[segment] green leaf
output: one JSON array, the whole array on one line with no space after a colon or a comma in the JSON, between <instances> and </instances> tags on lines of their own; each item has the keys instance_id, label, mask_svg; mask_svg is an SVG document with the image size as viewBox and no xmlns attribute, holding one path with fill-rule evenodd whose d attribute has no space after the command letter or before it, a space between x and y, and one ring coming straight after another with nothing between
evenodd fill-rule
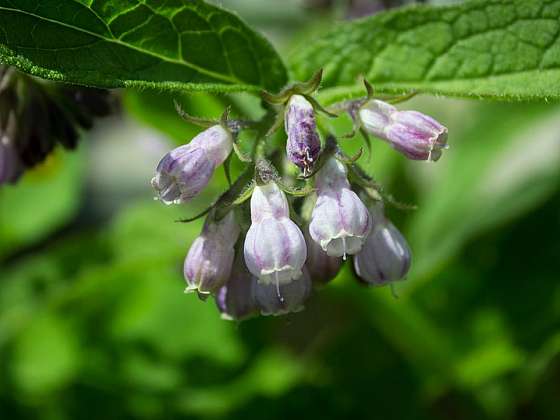
<instances>
[{"instance_id":1,"label":"green leaf","mask_svg":"<svg viewBox=\"0 0 560 420\"><path fill-rule=\"evenodd\" d=\"M235 91L278 90L287 82L286 70L280 58L271 45L236 16L200 0L183 1L135 0L108 1L47 0L40 3L0 0L0 61L16 66L22 70L43 78L105 88L132 87L183 90Z\"/></svg>"},{"instance_id":2,"label":"green leaf","mask_svg":"<svg viewBox=\"0 0 560 420\"><path fill-rule=\"evenodd\" d=\"M14 357L10 365L14 379L20 390L30 394L46 394L62 387L70 382L76 374L79 367L79 346L76 339L76 332L64 321L59 317L45 313L43 317L37 316L18 338L15 344Z\"/></svg>"},{"instance_id":3,"label":"green leaf","mask_svg":"<svg viewBox=\"0 0 560 420\"><path fill-rule=\"evenodd\" d=\"M330 32L309 41L291 57L292 72L299 80L305 80L319 68L324 68L323 87L339 87L327 93L329 103L348 96L365 95L365 89L357 83L360 76L365 76L373 85L377 93L390 93L414 90L427 93L452 96L493 98L505 100L560 99L560 0L476 0L448 7L416 6L378 14L372 17L336 25Z\"/></svg>"},{"instance_id":4,"label":"green leaf","mask_svg":"<svg viewBox=\"0 0 560 420\"><path fill-rule=\"evenodd\" d=\"M56 153L47 161L27 174L16 186L3 186L0 190L0 257L16 252L20 248L34 243L44 238L63 225L75 215L79 207L83 176L83 156L81 152L69 154Z\"/></svg>"}]
</instances>

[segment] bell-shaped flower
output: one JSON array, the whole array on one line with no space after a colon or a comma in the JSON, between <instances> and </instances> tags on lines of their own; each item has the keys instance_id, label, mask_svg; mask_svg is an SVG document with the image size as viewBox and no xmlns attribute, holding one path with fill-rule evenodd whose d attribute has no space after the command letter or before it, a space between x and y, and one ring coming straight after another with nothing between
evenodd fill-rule
<instances>
[{"instance_id":1,"label":"bell-shaped flower","mask_svg":"<svg viewBox=\"0 0 560 420\"><path fill-rule=\"evenodd\" d=\"M254 287L254 297L262 315L285 315L283 314L298 312L304 309L304 304L311 294L312 288L312 284L306 269L304 269L302 275L297 279L285 284L265 284L258 281Z\"/></svg>"},{"instance_id":2,"label":"bell-shaped flower","mask_svg":"<svg viewBox=\"0 0 560 420\"><path fill-rule=\"evenodd\" d=\"M249 273L243 260L243 254L239 253L235 260L231 274L225 285L220 288L215 296L215 301L223 319L241 321L249 318L258 312L258 308L254 294L254 288L257 282L256 278Z\"/></svg>"},{"instance_id":3,"label":"bell-shaped flower","mask_svg":"<svg viewBox=\"0 0 560 420\"><path fill-rule=\"evenodd\" d=\"M324 285L336 277L342 265L342 258L330 256L321 248L321 246L310 237L308 229L305 230L305 238L307 246L307 258L305 266L314 285Z\"/></svg>"},{"instance_id":4,"label":"bell-shaped flower","mask_svg":"<svg viewBox=\"0 0 560 420\"><path fill-rule=\"evenodd\" d=\"M373 227L360 253L354 256L354 265L355 271L360 280L369 285L374 285L381 286L394 281L404 279L410 268L411 264L411 251L407 242L403 236L393 224L384 216L382 204L377 204L370 209L372 215Z\"/></svg>"},{"instance_id":5,"label":"bell-shaped flower","mask_svg":"<svg viewBox=\"0 0 560 420\"><path fill-rule=\"evenodd\" d=\"M285 129L287 136L286 150L289 160L299 167L306 175L310 172L319 155L321 146L319 137L316 126L314 109L311 103L302 95L292 95L289 100L287 107L285 119Z\"/></svg>"},{"instance_id":6,"label":"bell-shaped flower","mask_svg":"<svg viewBox=\"0 0 560 420\"><path fill-rule=\"evenodd\" d=\"M388 142L394 148L412 160L428 160L437 161L441 156L442 152L447 146L448 129L432 118L417 111L400 111L392 105L379 100L369 100L359 111L359 116L362 126L367 132Z\"/></svg>"},{"instance_id":7,"label":"bell-shaped flower","mask_svg":"<svg viewBox=\"0 0 560 420\"><path fill-rule=\"evenodd\" d=\"M151 183L157 194L159 199L166 204L177 204L187 202L201 192L208 183L216 167L224 162L231 152L233 145L233 140L231 135L226 129L219 125L215 125L198 134L192 141L169 152L162 158L157 167L156 174Z\"/></svg>"},{"instance_id":8,"label":"bell-shaped flower","mask_svg":"<svg viewBox=\"0 0 560 420\"><path fill-rule=\"evenodd\" d=\"M350 189L345 166L335 158L330 158L321 169L316 176L317 200L312 212L309 232L312 239L319 244L324 251L330 256L337 257L355 254L359 252L371 228L371 219L367 209L355 192Z\"/></svg>"},{"instance_id":9,"label":"bell-shaped flower","mask_svg":"<svg viewBox=\"0 0 560 420\"><path fill-rule=\"evenodd\" d=\"M186 257L184 267L184 274L187 285L186 292L197 291L201 294L215 293L219 288L223 286L230 276L234 255L234 246L239 235L240 231L233 212L229 212L224 218L218 221L213 220L212 213L208 216L200 236L195 239Z\"/></svg>"},{"instance_id":10,"label":"bell-shaped flower","mask_svg":"<svg viewBox=\"0 0 560 420\"><path fill-rule=\"evenodd\" d=\"M249 271L263 283L268 284L285 284L300 277L306 258L306 245L302 232L298 227L289 217L289 207L285 194L274 181L263 185L256 186L251 197L251 226L247 233L244 245L245 262Z\"/></svg>"}]
</instances>

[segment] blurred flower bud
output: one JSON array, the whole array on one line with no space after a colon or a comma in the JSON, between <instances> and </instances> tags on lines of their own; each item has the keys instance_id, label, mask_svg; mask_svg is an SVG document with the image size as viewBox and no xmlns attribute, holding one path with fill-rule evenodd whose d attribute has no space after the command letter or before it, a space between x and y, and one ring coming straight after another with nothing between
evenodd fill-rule
<instances>
[{"instance_id":1,"label":"blurred flower bud","mask_svg":"<svg viewBox=\"0 0 560 420\"><path fill-rule=\"evenodd\" d=\"M350 188L346 175L346 169L343 164L334 158L330 158L316 175L316 184L318 197L312 213L309 229L310 236L330 256L337 257L355 254L359 252L371 227L371 222L368 210L356 194Z\"/></svg>"},{"instance_id":2,"label":"blurred flower bud","mask_svg":"<svg viewBox=\"0 0 560 420\"><path fill-rule=\"evenodd\" d=\"M257 282L254 286L254 293L255 299L262 315L285 315L283 314L298 312L304 309L304 304L311 294L312 286L307 270L304 269L300 277L286 284L268 284Z\"/></svg>"},{"instance_id":3,"label":"blurred flower bud","mask_svg":"<svg viewBox=\"0 0 560 420\"><path fill-rule=\"evenodd\" d=\"M94 117L108 115L113 109L112 97L109 91L54 83L39 80L16 71L13 67L0 65L0 137L2 142L3 154L0 172L0 183L16 181L26 168L30 168L42 162L59 143L67 149L76 148L79 136L78 126L88 129L92 127Z\"/></svg>"},{"instance_id":4,"label":"blurred flower bud","mask_svg":"<svg viewBox=\"0 0 560 420\"><path fill-rule=\"evenodd\" d=\"M16 150L13 145L14 138L17 124L15 112L7 110L3 115L4 110L0 108L0 185L7 183L15 183L23 173L24 169Z\"/></svg>"},{"instance_id":5,"label":"blurred flower bud","mask_svg":"<svg viewBox=\"0 0 560 420\"><path fill-rule=\"evenodd\" d=\"M243 254L239 253L235 260L231 274L225 285L220 288L216 294L215 301L223 319L241 321L255 315L258 310L257 304L254 295L254 287L257 281L248 271L243 260Z\"/></svg>"},{"instance_id":6,"label":"blurred flower bud","mask_svg":"<svg viewBox=\"0 0 560 420\"><path fill-rule=\"evenodd\" d=\"M9 145L3 143L0 139L0 185L7 183L14 183L19 178L23 171L23 168L20 163L16 153L14 149Z\"/></svg>"},{"instance_id":7,"label":"blurred flower bud","mask_svg":"<svg viewBox=\"0 0 560 420\"><path fill-rule=\"evenodd\" d=\"M214 293L225 284L230 275L234 256L234 246L240 232L239 227L235 220L234 213L230 211L221 221L212 220L213 214L209 215L206 221L201 235L195 239L186 257L184 267L184 273L187 284L186 292L197 291L202 294Z\"/></svg>"},{"instance_id":8,"label":"blurred flower bud","mask_svg":"<svg viewBox=\"0 0 560 420\"><path fill-rule=\"evenodd\" d=\"M314 111L313 107L305 97L300 95L292 95L288 102L285 120L285 130L288 137L286 146L288 158L306 174L310 172L319 154L321 146L319 136L317 132Z\"/></svg>"},{"instance_id":9,"label":"blurred flower bud","mask_svg":"<svg viewBox=\"0 0 560 420\"><path fill-rule=\"evenodd\" d=\"M251 215L252 225L247 233L244 245L245 261L250 272L263 283L268 283L284 284L300 277L306 258L306 244L302 233L298 227L289 217L289 209L287 199L284 193L274 181L263 185L256 186L251 197Z\"/></svg>"},{"instance_id":10,"label":"blurred flower bud","mask_svg":"<svg viewBox=\"0 0 560 420\"><path fill-rule=\"evenodd\" d=\"M313 283L319 285L323 285L334 279L340 270L342 263L342 259L339 257L334 257L330 256L322 249L320 245L311 238L308 229L305 230L305 238L307 246L307 258L305 266Z\"/></svg>"},{"instance_id":11,"label":"blurred flower bud","mask_svg":"<svg viewBox=\"0 0 560 420\"><path fill-rule=\"evenodd\" d=\"M411 251L405 239L393 224L384 216L382 203L378 203L370 209L372 215L373 227L361 252L354 256L354 266L357 276L366 284L380 286L398 280L404 279L410 268L411 262Z\"/></svg>"},{"instance_id":12,"label":"blurred flower bud","mask_svg":"<svg viewBox=\"0 0 560 420\"><path fill-rule=\"evenodd\" d=\"M359 117L364 128L367 132L389 142L391 146L412 160L428 160L437 161L441 156L443 149L447 148L448 129L432 118L419 112L413 111L399 111L393 106L379 100L370 100L359 110Z\"/></svg>"},{"instance_id":13,"label":"blurred flower bud","mask_svg":"<svg viewBox=\"0 0 560 420\"><path fill-rule=\"evenodd\" d=\"M157 166L156 174L151 183L157 193L160 200L166 204L177 204L186 202L198 195L208 183L216 167L224 162L232 150L232 138L230 133L220 125L215 125L200 133L189 143L172 150L163 157Z\"/></svg>"},{"instance_id":14,"label":"blurred flower bud","mask_svg":"<svg viewBox=\"0 0 560 420\"><path fill-rule=\"evenodd\" d=\"M83 124L83 128L90 128L91 124L88 124L87 120L92 121L89 119L84 119L89 115L97 117L102 117L110 115L112 108L110 92L106 90L93 88L86 88L78 86L70 86L62 89L62 93L71 101L75 104L74 113L79 113L83 115L79 119Z\"/></svg>"}]
</instances>

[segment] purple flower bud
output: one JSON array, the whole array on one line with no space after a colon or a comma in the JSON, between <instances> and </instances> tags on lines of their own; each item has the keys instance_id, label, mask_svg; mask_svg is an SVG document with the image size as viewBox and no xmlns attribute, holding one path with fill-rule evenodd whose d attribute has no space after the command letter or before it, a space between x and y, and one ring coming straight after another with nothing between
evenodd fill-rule
<instances>
[{"instance_id":1,"label":"purple flower bud","mask_svg":"<svg viewBox=\"0 0 560 420\"><path fill-rule=\"evenodd\" d=\"M345 166L334 158L330 158L317 174L316 183L318 197L312 213L309 229L310 236L330 256L337 257L355 254L360 251L367 235L371 228L371 220L368 210L356 194L350 189L350 185L347 179Z\"/></svg>"},{"instance_id":2,"label":"purple flower bud","mask_svg":"<svg viewBox=\"0 0 560 420\"><path fill-rule=\"evenodd\" d=\"M211 219L212 213L206 220L202 233L193 243L186 257L184 267L184 273L187 284L186 292L197 291L202 294L214 293L225 284L230 275L234 256L234 246L240 232L239 227L235 220L234 213L230 212L221 220L216 222Z\"/></svg>"},{"instance_id":3,"label":"purple flower bud","mask_svg":"<svg viewBox=\"0 0 560 420\"><path fill-rule=\"evenodd\" d=\"M383 214L382 204L378 204L371 208L373 227L361 252L354 256L354 266L356 273L363 282L369 285L375 285L380 286L395 281L403 279L410 269L411 261L411 251L405 239L397 229Z\"/></svg>"},{"instance_id":4,"label":"purple flower bud","mask_svg":"<svg viewBox=\"0 0 560 420\"><path fill-rule=\"evenodd\" d=\"M305 230L305 238L307 246L307 258L305 266L313 283L319 285L323 285L335 278L340 270L342 263L342 259L339 257L333 257L328 255L321 247L321 246L310 237L308 230Z\"/></svg>"},{"instance_id":5,"label":"purple flower bud","mask_svg":"<svg viewBox=\"0 0 560 420\"><path fill-rule=\"evenodd\" d=\"M448 129L432 118L419 112L413 111L399 111L393 106L379 100L370 100L359 110L359 117L364 128L367 132L389 142L391 146L412 160L428 160L437 161L441 156L442 150L447 148Z\"/></svg>"},{"instance_id":6,"label":"purple flower bud","mask_svg":"<svg viewBox=\"0 0 560 420\"><path fill-rule=\"evenodd\" d=\"M306 258L306 244L302 233L295 223L289 219L289 208L285 194L274 181L264 185L255 187L251 200L251 213L252 225L247 233L244 245L245 261L250 272L263 283L268 283L284 284L300 277Z\"/></svg>"},{"instance_id":7,"label":"purple flower bud","mask_svg":"<svg viewBox=\"0 0 560 420\"><path fill-rule=\"evenodd\" d=\"M258 281L254 287L254 293L255 299L262 315L285 315L283 314L298 312L304 309L304 304L311 294L312 286L307 270L303 270L302 276L286 284L265 284Z\"/></svg>"},{"instance_id":8,"label":"purple flower bud","mask_svg":"<svg viewBox=\"0 0 560 420\"><path fill-rule=\"evenodd\" d=\"M155 177L151 181L153 187L156 191L160 200L166 204L177 204L186 202L199 194L208 183L216 167L224 162L232 150L232 138L230 133L220 125L215 125L200 133L188 144L179 147L166 154L158 164Z\"/></svg>"},{"instance_id":9,"label":"purple flower bud","mask_svg":"<svg viewBox=\"0 0 560 420\"><path fill-rule=\"evenodd\" d=\"M249 318L253 315L255 315L258 310L254 295L254 288L257 282L256 278L249 273L243 260L242 254L239 254L235 261L231 274L226 284L219 289L215 297L215 301L223 319L240 321Z\"/></svg>"},{"instance_id":10,"label":"purple flower bud","mask_svg":"<svg viewBox=\"0 0 560 420\"><path fill-rule=\"evenodd\" d=\"M321 146L319 136L317 132L313 106L302 95L292 95L288 103L285 120L285 130L288 137L286 147L288 158L306 174L310 172L319 154Z\"/></svg>"}]
</instances>

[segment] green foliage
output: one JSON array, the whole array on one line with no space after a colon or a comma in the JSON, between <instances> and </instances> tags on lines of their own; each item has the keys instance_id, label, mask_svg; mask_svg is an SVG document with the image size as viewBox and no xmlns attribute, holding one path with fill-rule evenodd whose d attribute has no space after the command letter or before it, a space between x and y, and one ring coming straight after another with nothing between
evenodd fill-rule
<instances>
[{"instance_id":1,"label":"green foliage","mask_svg":"<svg viewBox=\"0 0 560 420\"><path fill-rule=\"evenodd\" d=\"M461 111L469 116L469 121L463 123L463 129L456 132L445 162L411 178L410 182L417 182L424 191L416 202L422 210L412 215L408 236L419 262L414 267L414 275L418 280L410 283L410 287L419 287L423 278L427 279L467 241L481 232L504 223L548 198L560 186L560 157L557 134L559 117L557 108L508 104L481 104L471 103ZM462 106L449 101L449 107Z\"/></svg>"},{"instance_id":2,"label":"green foliage","mask_svg":"<svg viewBox=\"0 0 560 420\"><path fill-rule=\"evenodd\" d=\"M281 59L266 40L254 32L235 15L199 0L188 1L126 0L117 2L68 0L64 1L16 2L1 0L0 8L0 61L13 65L34 75L49 79L106 88L129 87L192 90L231 91L267 89L275 91L286 83L286 72Z\"/></svg>"},{"instance_id":3,"label":"green foliage","mask_svg":"<svg viewBox=\"0 0 560 420\"><path fill-rule=\"evenodd\" d=\"M47 236L70 220L76 213L80 204L80 197L82 189L83 155L79 152L74 154L57 153L46 162L25 176L16 188L8 186L0 188L0 258L15 252L22 247L31 245Z\"/></svg>"},{"instance_id":4,"label":"green foliage","mask_svg":"<svg viewBox=\"0 0 560 420\"><path fill-rule=\"evenodd\" d=\"M405 283L397 285L398 300L386 289L365 289L356 285L349 269L310 301L305 311L286 319L258 319L237 325L220 320L213 301L200 302L196 296L183 294L182 259L202 223L178 224L173 221L185 216L186 209L152 202L148 194L120 211L109 224L65 234L38 251L31 251L0 267L0 358L6 361L0 368L0 409L14 416L23 408L29 417L47 417L48 408L75 419L87 407L94 418L125 417L261 418L264 411L274 420L295 413L339 419L350 411L366 419L373 408L384 418L445 418L440 404L449 404L468 418L506 418L524 406L555 407L553 389L545 379L557 372L559 297L556 269L548 263L558 251L558 168L557 109L541 106L484 104L462 101L416 99L414 104L454 127L454 143L437 165L406 162L381 142L374 142L372 173L379 174L397 198L420 204L417 212L405 213L390 209L395 222L413 242L415 270ZM151 125L149 108L159 100L151 94L133 101L133 112ZM225 184L223 177L213 184L211 193L218 193ZM538 244L543 250L531 253L526 244ZM387 156L394 160L389 166L376 163ZM163 114L154 112L151 118L159 121ZM171 128L172 107L166 120Z\"/></svg>"},{"instance_id":5,"label":"green foliage","mask_svg":"<svg viewBox=\"0 0 560 420\"><path fill-rule=\"evenodd\" d=\"M18 338L15 344L16 356L11 367L12 372L16 385L23 392L38 395L48 395L59 390L72 380L78 368L79 352L76 333L61 319L47 313L48 314L38 314ZM38 347L37 343L42 343Z\"/></svg>"},{"instance_id":6,"label":"green foliage","mask_svg":"<svg viewBox=\"0 0 560 420\"><path fill-rule=\"evenodd\" d=\"M152 158L154 167L162 151L161 139L151 142L149 133L131 148L121 134L132 122L116 119L102 142L113 144L94 149L101 166L85 165L83 152L53 156L46 164L27 174L20 184L0 188L0 411L6 418L119 418L172 418L283 419L292 417L329 418L446 419L452 417L486 419L528 418L557 419L560 370L560 290L556 260L560 252L560 174L559 109L549 105L483 103L418 96L401 107L421 110L446 123L450 130L450 148L437 164L407 161L383 142L374 141L372 153L359 158L369 173L399 200L419 205L416 211L404 212L388 206L389 216L411 242L414 269L406 281L396 285L397 300L387 288L363 288L357 284L348 263L331 286L313 295L304 312L281 318L258 318L238 325L221 320L212 299L202 303L195 294L184 295L183 258L203 223L174 223L201 210L227 188L223 171L218 170L207 190L189 206L165 206L151 200L148 178L132 185L122 180ZM293 67L298 78L325 64L325 102L357 93L356 77L363 72L383 92L413 88L429 93L498 97L502 99L555 98L555 68L539 72L530 68L533 50L542 52L546 33L553 33L540 66L554 57L559 1L488 0L441 8L419 6L344 24L324 39L316 39L294 56ZM48 52L26 48L30 42L63 42L71 49L103 27L92 15L111 16L110 6L126 9L127 1L64 1L0 2L0 38L13 54L12 34L20 36L19 55L10 58L25 66L48 60L63 65L71 50L86 57L83 62L72 60L75 79L63 70L38 66L26 68L36 74L82 83L100 84L101 77L126 76L118 86L141 85L127 73L139 61L156 59L142 51L165 47L167 42L145 36L146 31L164 36L160 20L177 9L196 10L216 25L238 25L237 18L197 1L130 1L134 8L111 22L123 34L119 43L105 39L89 47ZM201 130L179 119L172 105L175 98L193 115L219 117L227 102L235 115L256 118L263 114L260 102L251 95L130 91L124 92L123 111L182 144ZM201 74L186 81L191 67L161 62L156 82L154 69L136 69L148 86L226 90L282 87L282 66L263 72L265 81L225 84L233 73ZM433 53L432 77L461 57L463 63L446 80L417 77L429 53ZM320 124L337 133L350 132L350 120L321 118ZM466 77L482 68L484 50L493 56L492 76ZM350 156L362 145L358 137L340 142ZM122 48L130 54L126 60L102 60ZM263 41L243 26L238 29L259 45ZM91 24L89 34L75 30L75 23ZM111 201L111 219L104 212L103 200ZM158 11L141 25L149 6ZM498 75L499 64L515 71ZM449 43L445 35L447 26L455 36ZM74 10L69 26L60 24ZM232 168L239 173L241 166L235 157ZM141 28L127 33L122 24ZM91 182L102 172L104 183ZM240 139L250 147L252 136ZM110 66L97 74L90 70Z\"/></svg>"},{"instance_id":7,"label":"green foliage","mask_svg":"<svg viewBox=\"0 0 560 420\"><path fill-rule=\"evenodd\" d=\"M320 67L325 69L324 87L334 88L323 95L328 103L343 97L363 94L363 88L357 83L360 76L366 77L379 93L413 91L442 95L510 100L560 99L560 37L560 0L476 0L448 7L417 6L396 10L351 22L338 24L327 33L304 43L291 57L291 66L297 79L304 80Z\"/></svg>"}]
</instances>

